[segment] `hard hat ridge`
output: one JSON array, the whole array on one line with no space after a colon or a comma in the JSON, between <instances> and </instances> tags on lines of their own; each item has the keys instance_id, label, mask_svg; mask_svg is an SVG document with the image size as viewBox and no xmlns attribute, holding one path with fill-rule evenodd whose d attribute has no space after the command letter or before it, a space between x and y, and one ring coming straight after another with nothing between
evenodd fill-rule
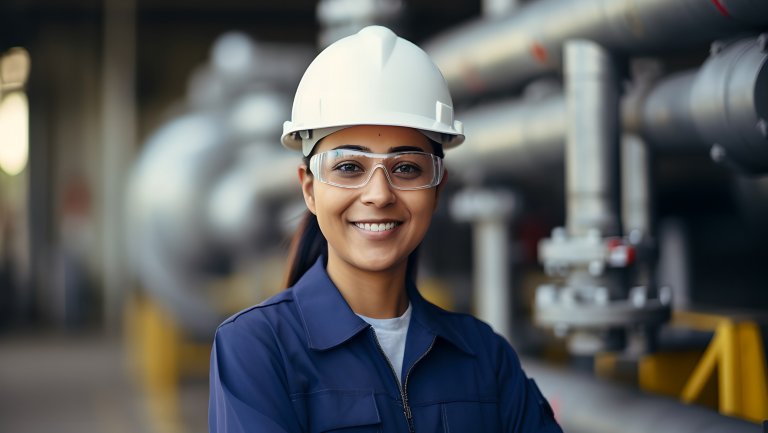
<instances>
[{"instance_id":1,"label":"hard hat ridge","mask_svg":"<svg viewBox=\"0 0 768 433\"><path fill-rule=\"evenodd\" d=\"M291 120L285 122L282 138L283 145L308 155L319 140L330 134L346 127L357 125L385 125L415 128L448 149L464 141L462 123L453 119L453 104L446 83L439 70L424 51L412 43L401 38L386 27L371 26L363 29L356 34L339 40L320 53L308 67L296 91Z\"/></svg>"},{"instance_id":2,"label":"hard hat ridge","mask_svg":"<svg viewBox=\"0 0 768 433\"><path fill-rule=\"evenodd\" d=\"M381 70L391 57L397 41L397 35L388 28L381 26L368 26L359 32L361 39L361 44L368 47L371 51L377 53L371 57L379 60L378 66Z\"/></svg>"}]
</instances>

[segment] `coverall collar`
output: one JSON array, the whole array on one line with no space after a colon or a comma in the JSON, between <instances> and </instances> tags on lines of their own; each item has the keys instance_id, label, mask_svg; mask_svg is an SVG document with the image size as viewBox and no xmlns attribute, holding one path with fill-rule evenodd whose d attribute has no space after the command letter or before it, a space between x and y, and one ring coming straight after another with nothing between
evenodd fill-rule
<instances>
[{"instance_id":1,"label":"coverall collar","mask_svg":"<svg viewBox=\"0 0 768 433\"><path fill-rule=\"evenodd\" d=\"M294 297L302 320L310 350L328 350L344 343L363 330L370 326L354 313L327 274L324 264L324 258L320 257L316 262L299 280L293 288ZM421 296L413 283L409 281L407 285L407 293L413 309L412 320L416 321L428 332L444 339L469 355L475 355L459 332L451 328L440 316L448 313L429 303Z\"/></svg>"}]
</instances>

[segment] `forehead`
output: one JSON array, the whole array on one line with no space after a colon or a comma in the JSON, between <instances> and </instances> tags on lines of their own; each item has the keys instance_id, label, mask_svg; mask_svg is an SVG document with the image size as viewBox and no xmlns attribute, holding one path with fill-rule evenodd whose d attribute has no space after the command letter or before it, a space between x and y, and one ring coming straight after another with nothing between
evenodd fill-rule
<instances>
[{"instance_id":1,"label":"forehead","mask_svg":"<svg viewBox=\"0 0 768 433\"><path fill-rule=\"evenodd\" d=\"M368 148L375 153L387 153L392 148L407 146L416 147L431 153L433 149L426 136L416 130L411 128L392 126L363 125L349 127L336 132L324 138L317 146L315 153L326 151L344 145L357 145Z\"/></svg>"}]
</instances>

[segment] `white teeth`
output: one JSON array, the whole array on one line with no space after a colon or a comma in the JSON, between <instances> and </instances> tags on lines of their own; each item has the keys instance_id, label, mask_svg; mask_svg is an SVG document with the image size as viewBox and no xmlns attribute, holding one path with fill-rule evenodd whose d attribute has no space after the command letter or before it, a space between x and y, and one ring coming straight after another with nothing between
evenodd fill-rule
<instances>
[{"instance_id":1,"label":"white teeth","mask_svg":"<svg viewBox=\"0 0 768 433\"><path fill-rule=\"evenodd\" d=\"M391 230L398 224L394 222L389 222L387 223L372 223L374 224L366 223L354 223L359 228L368 231L374 232L378 232Z\"/></svg>"}]
</instances>

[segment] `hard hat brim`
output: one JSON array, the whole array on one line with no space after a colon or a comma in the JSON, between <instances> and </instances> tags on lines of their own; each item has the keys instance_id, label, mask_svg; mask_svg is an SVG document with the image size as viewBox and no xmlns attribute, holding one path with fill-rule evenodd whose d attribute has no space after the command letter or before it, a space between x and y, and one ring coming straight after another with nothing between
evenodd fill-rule
<instances>
[{"instance_id":1,"label":"hard hat brim","mask_svg":"<svg viewBox=\"0 0 768 433\"><path fill-rule=\"evenodd\" d=\"M346 118L342 121L324 121L312 124L297 125L289 121L285 121L281 141L286 148L297 151L303 151L303 138L298 134L302 131L310 131L333 128L333 132L339 129L355 126L367 125L396 126L410 128L426 132L428 137L442 144L444 149L449 149L462 143L465 138L461 122L455 121L453 125L449 125L437 122L431 119L406 113L393 113L388 116L379 113L374 117L361 116L357 119ZM326 135L322 137L315 137L315 143ZM306 156L310 152L304 152Z\"/></svg>"}]
</instances>

